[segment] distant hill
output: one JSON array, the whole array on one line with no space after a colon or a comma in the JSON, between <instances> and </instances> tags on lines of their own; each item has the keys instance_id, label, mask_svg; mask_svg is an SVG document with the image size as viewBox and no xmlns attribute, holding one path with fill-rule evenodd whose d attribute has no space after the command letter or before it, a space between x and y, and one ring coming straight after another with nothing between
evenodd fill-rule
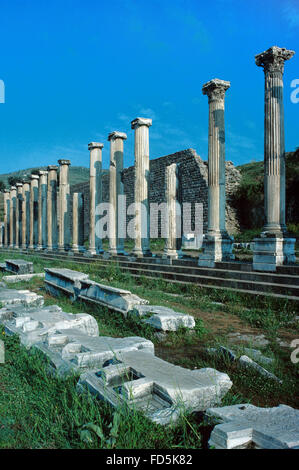
<instances>
[{"instance_id":1,"label":"distant hill","mask_svg":"<svg viewBox=\"0 0 299 470\"><path fill-rule=\"evenodd\" d=\"M240 171L242 175L241 183L233 197L232 203L237 210L240 223L242 228L257 228L262 226L264 222L263 218L264 214L264 161L246 163L237 167ZM299 224L299 200L298 196L299 180L299 146L295 151L286 153L286 216L288 224Z\"/></svg>"},{"instance_id":2,"label":"distant hill","mask_svg":"<svg viewBox=\"0 0 299 470\"><path fill-rule=\"evenodd\" d=\"M71 185L88 181L89 179L89 168L77 166L70 166L70 183ZM8 177L14 177L22 179L30 176L33 170L46 170L47 167L37 167L35 168L30 168L13 172L6 174L0 174L0 181L3 181L6 186L8 186Z\"/></svg>"}]
</instances>

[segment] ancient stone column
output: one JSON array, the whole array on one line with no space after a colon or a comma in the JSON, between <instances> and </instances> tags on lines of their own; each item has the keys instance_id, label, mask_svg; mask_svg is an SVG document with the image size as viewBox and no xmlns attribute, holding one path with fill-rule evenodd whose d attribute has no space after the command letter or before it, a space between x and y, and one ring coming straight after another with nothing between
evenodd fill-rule
<instances>
[{"instance_id":1,"label":"ancient stone column","mask_svg":"<svg viewBox=\"0 0 299 470\"><path fill-rule=\"evenodd\" d=\"M16 239L15 248L20 248L22 244L22 204L23 184L21 183L16 183L17 192L16 197Z\"/></svg>"},{"instance_id":2,"label":"ancient stone column","mask_svg":"<svg viewBox=\"0 0 299 470\"><path fill-rule=\"evenodd\" d=\"M203 244L203 254L200 255L198 265L201 266L214 267L216 262L226 261L234 259L232 252L232 239L228 234L226 230L225 215L225 136L224 113L224 106L225 92L230 86L230 82L217 79L214 79L204 84L202 89L203 93L208 96L209 104L209 134L208 167L208 231Z\"/></svg>"},{"instance_id":3,"label":"ancient stone column","mask_svg":"<svg viewBox=\"0 0 299 470\"><path fill-rule=\"evenodd\" d=\"M136 256L151 256L150 247L150 224L149 201L149 128L152 124L152 120L144 118L136 118L131 123L131 128L135 130L135 178L134 182L135 220L135 246L132 253Z\"/></svg>"},{"instance_id":4,"label":"ancient stone column","mask_svg":"<svg viewBox=\"0 0 299 470\"><path fill-rule=\"evenodd\" d=\"M30 193L30 227L29 244L28 248L32 250L36 248L38 241L38 186L39 176L35 174L31 174Z\"/></svg>"},{"instance_id":5,"label":"ancient stone column","mask_svg":"<svg viewBox=\"0 0 299 470\"><path fill-rule=\"evenodd\" d=\"M92 142L87 146L90 152L90 183L89 224L89 247L88 254L93 255L103 252L102 245L102 235L100 232L98 221L100 220L99 207L102 201L102 149L104 145L102 143Z\"/></svg>"},{"instance_id":6,"label":"ancient stone column","mask_svg":"<svg viewBox=\"0 0 299 470\"><path fill-rule=\"evenodd\" d=\"M295 262L295 240L288 235L285 220L285 153L284 130L283 82L284 63L294 55L294 51L274 46L254 57L257 65L263 67L265 75L265 96L264 145L264 190L265 224L260 238L255 238L253 265L254 270L276 271L276 266Z\"/></svg>"},{"instance_id":7,"label":"ancient stone column","mask_svg":"<svg viewBox=\"0 0 299 470\"><path fill-rule=\"evenodd\" d=\"M110 141L110 159L109 182L109 201L110 205L109 216L109 227L110 231L109 238L109 254L124 254L124 240L120 235L120 231L119 222L121 218L119 213L121 198L124 197L124 190L121 178L121 173L123 169L123 149L124 145L123 141L127 139L127 135L125 133L114 131L108 135L108 141Z\"/></svg>"},{"instance_id":8,"label":"ancient stone column","mask_svg":"<svg viewBox=\"0 0 299 470\"><path fill-rule=\"evenodd\" d=\"M38 200L38 242L37 249L42 250L46 248L47 244L47 171L41 170L40 169L39 174Z\"/></svg>"},{"instance_id":9,"label":"ancient stone column","mask_svg":"<svg viewBox=\"0 0 299 470\"><path fill-rule=\"evenodd\" d=\"M58 162L60 166L59 179L59 232L58 247L59 251L68 251L70 248L70 195L69 172L70 160L61 159Z\"/></svg>"},{"instance_id":10,"label":"ancient stone column","mask_svg":"<svg viewBox=\"0 0 299 470\"><path fill-rule=\"evenodd\" d=\"M175 163L166 167L165 182L165 186L167 210L167 231L168 235L164 252L164 257L176 259L184 256L181 250L182 244L182 225L181 202L180 172L180 165Z\"/></svg>"},{"instance_id":11,"label":"ancient stone column","mask_svg":"<svg viewBox=\"0 0 299 470\"><path fill-rule=\"evenodd\" d=\"M50 165L47 169L48 173L47 198L47 250L51 251L53 250L57 250L58 234L57 204L57 176L58 166L54 165Z\"/></svg>"},{"instance_id":12,"label":"ancient stone column","mask_svg":"<svg viewBox=\"0 0 299 470\"><path fill-rule=\"evenodd\" d=\"M10 192L7 188L4 191L4 245L7 249L8 248L10 244Z\"/></svg>"},{"instance_id":13,"label":"ancient stone column","mask_svg":"<svg viewBox=\"0 0 299 470\"><path fill-rule=\"evenodd\" d=\"M14 248L15 247L16 239L16 188L15 186L11 186L10 191L10 248Z\"/></svg>"},{"instance_id":14,"label":"ancient stone column","mask_svg":"<svg viewBox=\"0 0 299 470\"><path fill-rule=\"evenodd\" d=\"M74 193L73 196L73 237L72 252L79 252L84 251L84 212L83 193Z\"/></svg>"},{"instance_id":15,"label":"ancient stone column","mask_svg":"<svg viewBox=\"0 0 299 470\"><path fill-rule=\"evenodd\" d=\"M29 244L30 222L30 186L29 182L24 181L23 184L22 206L22 249L26 249L27 248Z\"/></svg>"},{"instance_id":16,"label":"ancient stone column","mask_svg":"<svg viewBox=\"0 0 299 470\"><path fill-rule=\"evenodd\" d=\"M0 248L3 248L4 242L4 230L5 230L4 226L4 222L0 222Z\"/></svg>"}]
</instances>

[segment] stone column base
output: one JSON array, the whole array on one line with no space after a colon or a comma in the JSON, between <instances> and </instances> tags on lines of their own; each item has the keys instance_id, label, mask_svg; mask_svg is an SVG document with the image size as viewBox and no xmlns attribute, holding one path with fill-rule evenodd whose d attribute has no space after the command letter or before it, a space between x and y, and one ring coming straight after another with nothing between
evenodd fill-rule
<instances>
[{"instance_id":1,"label":"stone column base","mask_svg":"<svg viewBox=\"0 0 299 470\"><path fill-rule=\"evenodd\" d=\"M276 271L276 267L282 265L293 264L296 262L295 249L296 238L272 237L261 237L254 239L253 270L260 271Z\"/></svg>"},{"instance_id":2,"label":"stone column base","mask_svg":"<svg viewBox=\"0 0 299 470\"><path fill-rule=\"evenodd\" d=\"M163 259L170 259L168 258L175 259L180 259L184 257L184 255L181 250L175 250L165 249L165 250L162 256Z\"/></svg>"},{"instance_id":3,"label":"stone column base","mask_svg":"<svg viewBox=\"0 0 299 470\"><path fill-rule=\"evenodd\" d=\"M131 254L132 256L137 258L148 257L152 257L152 253L149 251L135 250L137 251L133 250Z\"/></svg>"},{"instance_id":4,"label":"stone column base","mask_svg":"<svg viewBox=\"0 0 299 470\"><path fill-rule=\"evenodd\" d=\"M232 252L233 246L233 242L232 238L223 238L220 236L208 236L204 238L203 247L204 252L199 255L198 266L207 267L215 267L215 262L231 261L236 258Z\"/></svg>"}]
</instances>

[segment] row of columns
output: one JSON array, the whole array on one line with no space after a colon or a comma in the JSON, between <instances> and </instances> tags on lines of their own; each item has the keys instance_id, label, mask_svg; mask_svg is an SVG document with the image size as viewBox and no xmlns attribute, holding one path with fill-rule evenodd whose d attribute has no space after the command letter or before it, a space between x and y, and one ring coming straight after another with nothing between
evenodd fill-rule
<instances>
[{"instance_id":1,"label":"row of columns","mask_svg":"<svg viewBox=\"0 0 299 470\"><path fill-rule=\"evenodd\" d=\"M275 270L277 265L295 262L294 245L296 241L288 236L285 223L285 163L283 97L283 76L284 62L293 56L295 52L275 46L256 56L256 65L264 67L265 77L265 148L264 152L265 200L265 225L260 237L255 240L253 267L257 270ZM43 171L31 176L31 183L18 184L4 195L5 204L4 223L4 245L12 247L18 247L22 238L22 247L55 250L64 251L70 249L71 234L69 217L70 209L69 160L60 160L59 187L57 181L57 166L49 166L47 172ZM230 87L230 82L218 79L213 79L203 85L202 92L208 97L209 109L208 196L208 229L198 263L201 266L213 267L218 262L233 260L232 246L233 240L226 231L225 216L226 199L225 194L225 134L224 111L225 93ZM135 178L134 190L135 196L134 213L128 215L135 215L135 245L133 251L134 256L150 256L149 165L149 128L152 124L152 119L136 118L131 123L131 127L135 132ZM124 141L128 137L124 133L115 131L109 134L108 139L110 143L109 226L109 254L114 255L124 253L124 238L120 236L120 217L125 208L119 206L120 196L125 195L121 177L123 166ZM88 146L90 153L90 172L89 255L103 253L99 206L102 201L102 143L92 142ZM181 222L180 205L181 201L179 165L173 164L166 168L166 198L168 206L168 235L164 256L175 258L181 257L181 239L176 236ZM76 192L73 196L73 252L83 250L83 195ZM57 225L59 228L57 240ZM59 195L57 204L57 191Z\"/></svg>"}]
</instances>

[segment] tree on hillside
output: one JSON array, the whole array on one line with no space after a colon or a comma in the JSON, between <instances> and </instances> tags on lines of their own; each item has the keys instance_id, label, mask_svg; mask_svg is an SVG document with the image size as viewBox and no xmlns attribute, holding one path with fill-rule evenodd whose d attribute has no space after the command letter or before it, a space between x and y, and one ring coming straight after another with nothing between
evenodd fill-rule
<instances>
[{"instance_id":1,"label":"tree on hillside","mask_svg":"<svg viewBox=\"0 0 299 470\"><path fill-rule=\"evenodd\" d=\"M0 181L0 192L3 192L5 189L5 184L1 179Z\"/></svg>"},{"instance_id":2,"label":"tree on hillside","mask_svg":"<svg viewBox=\"0 0 299 470\"><path fill-rule=\"evenodd\" d=\"M22 182L22 178L20 176L18 177L14 176L10 176L8 179L8 183L10 186L14 186L17 184L15 183L20 183Z\"/></svg>"}]
</instances>

